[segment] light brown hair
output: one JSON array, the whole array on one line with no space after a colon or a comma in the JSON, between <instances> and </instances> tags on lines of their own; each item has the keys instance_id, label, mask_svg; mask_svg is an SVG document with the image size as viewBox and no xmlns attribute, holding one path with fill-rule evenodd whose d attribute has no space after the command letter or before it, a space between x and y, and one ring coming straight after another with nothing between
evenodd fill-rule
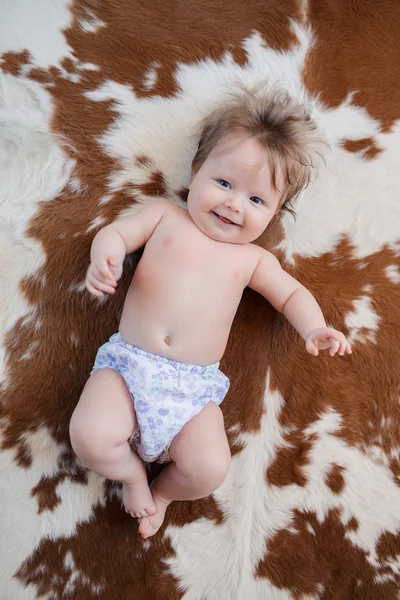
<instances>
[{"instance_id":1,"label":"light brown hair","mask_svg":"<svg viewBox=\"0 0 400 600\"><path fill-rule=\"evenodd\" d=\"M208 113L201 123L198 147L192 163L193 169L199 169L218 142L227 134L233 132L257 139L265 149L272 176L272 184L277 191L276 176L277 169L283 169L285 189L281 191L280 208L295 215L292 204L298 195L309 183L313 170L316 169L317 158L323 158L323 150L328 146L316 129L316 125L303 105L295 103L287 92L275 89L267 91L261 87L250 89L241 87L240 91L230 94L227 99Z\"/></svg>"}]
</instances>

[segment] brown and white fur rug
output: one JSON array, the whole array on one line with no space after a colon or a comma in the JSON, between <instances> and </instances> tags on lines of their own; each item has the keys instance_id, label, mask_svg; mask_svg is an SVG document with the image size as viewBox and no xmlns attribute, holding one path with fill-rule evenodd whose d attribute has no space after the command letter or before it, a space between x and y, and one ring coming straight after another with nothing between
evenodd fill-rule
<instances>
[{"instance_id":1,"label":"brown and white fur rug","mask_svg":"<svg viewBox=\"0 0 400 600\"><path fill-rule=\"evenodd\" d=\"M147 0L1 0L0 5L0 361L0 600L124 600L393 600L400 597L400 409L399 405L400 327L400 4L392 0ZM221 367L231 379L231 391L222 405L233 456L232 466L225 484L207 499L171 505L161 532L144 543L137 534L137 523L121 509L121 487L86 471L75 458L68 439L68 422L87 378L98 346L116 330L125 292L136 263L128 259L118 294L101 302L88 294L83 284L92 238L99 227L139 204L164 199L184 205L199 118L239 81L247 85L263 82L283 87L306 105L331 147L317 177L298 199L296 222L289 214L274 223L261 242L278 256L284 266L314 293L331 325L345 331L353 345L353 355L345 358L307 355L295 330L260 297L246 290Z\"/></svg>"}]
</instances>

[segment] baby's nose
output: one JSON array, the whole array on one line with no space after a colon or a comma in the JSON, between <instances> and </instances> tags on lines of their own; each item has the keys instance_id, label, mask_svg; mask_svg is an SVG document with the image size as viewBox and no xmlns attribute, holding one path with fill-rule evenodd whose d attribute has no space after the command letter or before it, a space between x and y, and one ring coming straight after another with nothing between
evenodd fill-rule
<instances>
[{"instance_id":1,"label":"baby's nose","mask_svg":"<svg viewBox=\"0 0 400 600\"><path fill-rule=\"evenodd\" d=\"M234 199L232 200L227 200L226 205L226 207L231 209L239 214L242 214L243 212L243 208L242 203L240 199Z\"/></svg>"}]
</instances>

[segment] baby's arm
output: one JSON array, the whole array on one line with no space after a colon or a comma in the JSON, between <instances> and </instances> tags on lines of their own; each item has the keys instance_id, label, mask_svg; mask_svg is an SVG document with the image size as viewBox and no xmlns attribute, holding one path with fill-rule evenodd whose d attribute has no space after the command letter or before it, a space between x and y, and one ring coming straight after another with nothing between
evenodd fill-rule
<instances>
[{"instance_id":1,"label":"baby's arm","mask_svg":"<svg viewBox=\"0 0 400 600\"><path fill-rule=\"evenodd\" d=\"M312 294L302 285L282 269L278 260L271 253L259 248L259 260L249 283L250 287L261 294L280 312L285 316L305 341L307 351L314 355L318 355L318 350L329 349L332 356L338 352L341 356L346 352L351 354L351 347L343 334L335 329L327 327L321 309Z\"/></svg>"},{"instance_id":2,"label":"baby's arm","mask_svg":"<svg viewBox=\"0 0 400 600\"><path fill-rule=\"evenodd\" d=\"M165 202L159 202L146 207L132 217L120 218L100 230L93 239L90 256L91 260L87 273L85 283L89 292L97 296L102 296L106 293L114 293L117 282L122 273L122 267L125 256L143 246L151 236L165 214L172 209L171 205Z\"/></svg>"}]
</instances>

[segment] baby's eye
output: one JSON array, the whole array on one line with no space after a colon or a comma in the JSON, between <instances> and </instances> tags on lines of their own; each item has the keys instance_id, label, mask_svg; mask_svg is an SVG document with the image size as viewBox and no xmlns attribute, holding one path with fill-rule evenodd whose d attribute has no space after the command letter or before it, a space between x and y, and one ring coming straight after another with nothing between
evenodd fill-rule
<instances>
[{"instance_id":1,"label":"baby's eye","mask_svg":"<svg viewBox=\"0 0 400 600\"><path fill-rule=\"evenodd\" d=\"M230 183L223 179L219 179L218 182L221 186L226 188L228 189L232 188L231 187Z\"/></svg>"},{"instance_id":2,"label":"baby's eye","mask_svg":"<svg viewBox=\"0 0 400 600\"><path fill-rule=\"evenodd\" d=\"M251 198L250 196L250 201L258 205L263 204L262 198L261 200L259 197L253 196Z\"/></svg>"}]
</instances>

